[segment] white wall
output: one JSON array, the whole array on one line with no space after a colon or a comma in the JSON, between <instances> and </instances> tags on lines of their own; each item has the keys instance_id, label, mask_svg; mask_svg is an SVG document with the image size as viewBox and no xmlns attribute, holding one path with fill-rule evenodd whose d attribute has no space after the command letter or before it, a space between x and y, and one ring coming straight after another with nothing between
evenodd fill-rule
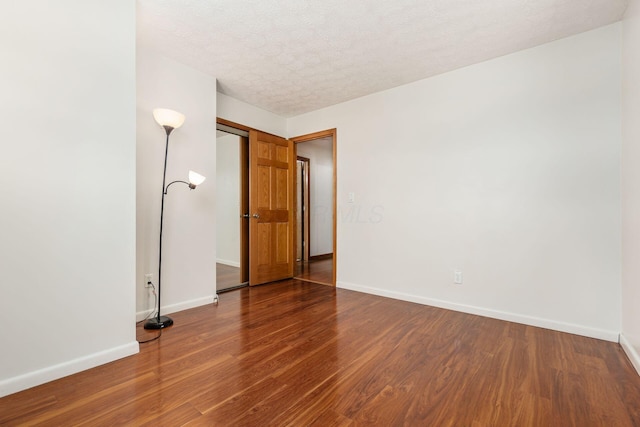
<instances>
[{"instance_id":1,"label":"white wall","mask_svg":"<svg viewBox=\"0 0 640 427\"><path fill-rule=\"evenodd\" d=\"M310 256L329 254L333 252L333 143L332 139L319 139L296 144L297 155L310 159L310 191L311 195L310 202Z\"/></svg>"},{"instance_id":2,"label":"white wall","mask_svg":"<svg viewBox=\"0 0 640 427\"><path fill-rule=\"evenodd\" d=\"M3 118L3 153L0 157L0 221L3 230L0 242L0 339L2 350L0 369L0 396L11 393L138 352L135 333L135 4L127 0L63 2L40 1L7 3L0 15L0 49L3 55L0 70L1 114Z\"/></svg>"},{"instance_id":3,"label":"white wall","mask_svg":"<svg viewBox=\"0 0 640 427\"><path fill-rule=\"evenodd\" d=\"M289 119L288 135L298 135L336 127L338 142L338 286L617 341L620 326L620 119L620 24L613 25ZM453 285L453 269L463 270L464 284ZM347 192L355 192L355 203L347 204Z\"/></svg>"},{"instance_id":4,"label":"white wall","mask_svg":"<svg viewBox=\"0 0 640 427\"><path fill-rule=\"evenodd\" d=\"M640 222L640 160L640 100L640 1L632 0L629 5L623 23L623 41L622 122L623 126L622 159L622 326L621 343L640 374Z\"/></svg>"},{"instance_id":5,"label":"white wall","mask_svg":"<svg viewBox=\"0 0 640 427\"><path fill-rule=\"evenodd\" d=\"M162 312L168 313L212 302L215 295L215 262L216 256L215 213L216 165L215 152L216 82L214 78L164 57L139 44L137 51L137 282L137 310L140 317L153 307L153 299L144 285L144 273L152 273L156 284L158 269L158 241L165 142L165 132L153 119L152 112L154 108L170 108L186 115L185 124L171 133L167 171L167 183L176 180L188 180L188 170L193 170L207 177L205 182L192 191L186 185L178 184L171 186L165 199L162 265Z\"/></svg>"},{"instance_id":6,"label":"white wall","mask_svg":"<svg viewBox=\"0 0 640 427\"><path fill-rule=\"evenodd\" d=\"M279 136L286 137L287 133L287 123L286 119L267 111L230 97L221 93L217 93L217 111L218 117L246 126L265 132Z\"/></svg>"},{"instance_id":7,"label":"white wall","mask_svg":"<svg viewBox=\"0 0 640 427\"><path fill-rule=\"evenodd\" d=\"M216 146L217 182L216 195L216 210L217 262L231 266L240 267L240 157L239 153L240 145L240 136L228 134L224 136L217 137Z\"/></svg>"}]
</instances>

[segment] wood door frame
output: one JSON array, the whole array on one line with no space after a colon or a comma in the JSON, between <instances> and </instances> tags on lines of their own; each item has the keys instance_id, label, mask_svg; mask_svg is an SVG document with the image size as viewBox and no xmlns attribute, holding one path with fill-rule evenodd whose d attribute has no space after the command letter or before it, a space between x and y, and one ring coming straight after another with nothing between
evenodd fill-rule
<instances>
[{"instance_id":1,"label":"wood door frame","mask_svg":"<svg viewBox=\"0 0 640 427\"><path fill-rule=\"evenodd\" d=\"M307 242L303 249L301 261L310 261L310 191L310 159L308 158L296 155L296 160L306 164L306 171L303 176L306 180L302 184L303 192L306 196L303 201L303 212L302 216L303 220L302 232L303 236L303 242ZM296 189L294 203L297 209L297 189L298 185L297 180L297 171L295 185ZM294 243L294 252L297 256L298 237L297 234ZM296 225L296 235L297 233L297 223ZM296 215L296 222L297 220L297 213Z\"/></svg>"},{"instance_id":2,"label":"wood door frame","mask_svg":"<svg viewBox=\"0 0 640 427\"><path fill-rule=\"evenodd\" d=\"M333 260L332 285L336 287L337 269L337 128L326 130L289 138L293 143L296 148L298 143L300 143L323 138L332 137L333 161L333 241ZM295 151L297 153L297 147Z\"/></svg>"},{"instance_id":3,"label":"wood door frame","mask_svg":"<svg viewBox=\"0 0 640 427\"><path fill-rule=\"evenodd\" d=\"M241 215L240 228L241 266L241 284L249 283L249 271L250 267L249 262L249 218L243 215L249 214L249 138L239 136L240 150L240 187L239 192L241 196L240 205L240 210L239 214Z\"/></svg>"},{"instance_id":4,"label":"wood door frame","mask_svg":"<svg viewBox=\"0 0 640 427\"><path fill-rule=\"evenodd\" d=\"M252 130L259 130L247 126L218 117L217 119L216 117L216 123L234 128L248 132Z\"/></svg>"}]
</instances>

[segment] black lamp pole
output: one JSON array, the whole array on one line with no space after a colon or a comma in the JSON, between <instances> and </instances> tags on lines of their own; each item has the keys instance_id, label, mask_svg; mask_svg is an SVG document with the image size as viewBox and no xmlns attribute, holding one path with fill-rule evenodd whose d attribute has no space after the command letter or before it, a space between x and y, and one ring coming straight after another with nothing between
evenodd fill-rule
<instances>
[{"instance_id":1,"label":"black lamp pole","mask_svg":"<svg viewBox=\"0 0 640 427\"><path fill-rule=\"evenodd\" d=\"M161 329L173 325L173 320L167 316L161 316L161 287L162 243L163 221L164 199L168 185L165 189L167 163L169 139L170 134L174 128L170 126L163 126L166 132L166 141L163 178L162 187L162 196L161 207L160 226L159 249L158 283L158 303L157 316L148 320L143 327L146 329Z\"/></svg>"},{"instance_id":2,"label":"black lamp pole","mask_svg":"<svg viewBox=\"0 0 640 427\"><path fill-rule=\"evenodd\" d=\"M189 170L189 182L183 181L174 181L166 185L166 175L168 154L169 136L174 129L180 127L184 121L184 115L172 110L164 109L155 109L153 112L154 118L164 129L166 133L166 140L162 189L159 242L158 275L157 281L158 285L157 311L157 315L146 322L144 326L145 329L162 329L170 326L174 323L172 319L166 316L161 316L161 290L162 268L162 246L163 240L162 236L163 230L164 201L168 188L173 184L179 182L188 185L190 189L194 189L205 180L205 177Z\"/></svg>"}]
</instances>

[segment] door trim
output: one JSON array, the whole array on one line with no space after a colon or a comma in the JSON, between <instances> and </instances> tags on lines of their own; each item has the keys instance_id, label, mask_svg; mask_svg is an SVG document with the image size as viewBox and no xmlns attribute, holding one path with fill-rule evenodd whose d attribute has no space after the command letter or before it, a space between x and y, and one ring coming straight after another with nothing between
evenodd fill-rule
<instances>
[{"instance_id":1,"label":"door trim","mask_svg":"<svg viewBox=\"0 0 640 427\"><path fill-rule=\"evenodd\" d=\"M302 229L303 243L305 243L302 249L302 254L301 261L310 261L310 176L310 159L302 156L296 156L297 162L301 162L306 166L303 175L303 181L300 185L304 195L303 200L301 203L302 211L301 215L302 219ZM297 177L297 170L296 173L296 190L294 203L297 209L298 204L297 195L298 186ZM297 259L298 247L298 236L296 235L295 242L295 253ZM298 217L296 212L296 222ZM297 224L296 226L296 234L297 234Z\"/></svg>"},{"instance_id":2,"label":"door trim","mask_svg":"<svg viewBox=\"0 0 640 427\"><path fill-rule=\"evenodd\" d=\"M216 123L219 124L234 128L248 132L253 129L247 126L234 122L224 119L218 117L216 120Z\"/></svg>"},{"instance_id":3,"label":"door trim","mask_svg":"<svg viewBox=\"0 0 640 427\"><path fill-rule=\"evenodd\" d=\"M241 240L240 244L241 250L241 283L249 283L249 277L250 263L249 254L249 218L244 215L249 213L249 137L239 137L240 141L240 187L239 192L241 196L239 213L241 217L240 226L240 232Z\"/></svg>"},{"instance_id":4,"label":"door trim","mask_svg":"<svg viewBox=\"0 0 640 427\"><path fill-rule=\"evenodd\" d=\"M298 143L317 139L330 137L332 138L333 150L333 260L332 285L336 287L337 269L337 128L326 130L298 136L289 138L294 143L294 147L296 147Z\"/></svg>"}]
</instances>

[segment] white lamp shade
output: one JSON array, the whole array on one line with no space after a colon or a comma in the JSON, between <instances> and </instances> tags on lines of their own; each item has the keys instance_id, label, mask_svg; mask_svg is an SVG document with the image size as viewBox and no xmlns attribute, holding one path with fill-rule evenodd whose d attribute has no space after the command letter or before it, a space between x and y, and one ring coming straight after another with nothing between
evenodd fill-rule
<instances>
[{"instance_id":1,"label":"white lamp shade","mask_svg":"<svg viewBox=\"0 0 640 427\"><path fill-rule=\"evenodd\" d=\"M193 171L189 171L189 182L194 185L196 186L202 184L205 180L207 178Z\"/></svg>"},{"instance_id":2,"label":"white lamp shade","mask_svg":"<svg viewBox=\"0 0 640 427\"><path fill-rule=\"evenodd\" d=\"M153 114L154 118L159 125L163 126L167 126L176 129L183 125L186 117L182 114L173 110L160 108L158 108L153 110Z\"/></svg>"}]
</instances>

